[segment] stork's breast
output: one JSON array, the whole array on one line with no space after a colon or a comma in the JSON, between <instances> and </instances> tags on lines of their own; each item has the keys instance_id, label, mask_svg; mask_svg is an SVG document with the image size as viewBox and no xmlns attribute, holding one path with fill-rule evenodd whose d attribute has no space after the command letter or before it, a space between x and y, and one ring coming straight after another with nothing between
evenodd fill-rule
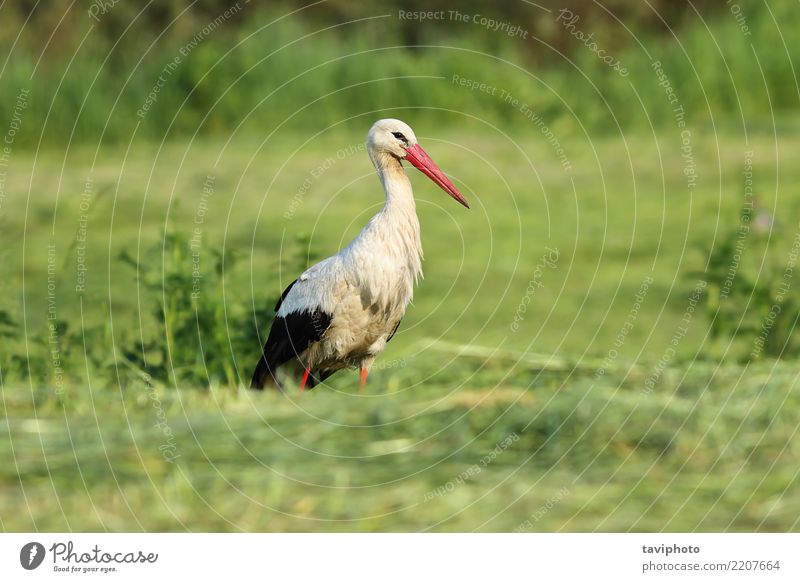
<instances>
[{"instance_id":1,"label":"stork's breast","mask_svg":"<svg viewBox=\"0 0 800 582\"><path fill-rule=\"evenodd\" d=\"M355 353L367 353L382 348L388 336L393 330L405 310L405 303L393 302L394 297L386 298L362 288L354 289L337 303L330 327L325 337L335 352L343 356Z\"/></svg>"}]
</instances>

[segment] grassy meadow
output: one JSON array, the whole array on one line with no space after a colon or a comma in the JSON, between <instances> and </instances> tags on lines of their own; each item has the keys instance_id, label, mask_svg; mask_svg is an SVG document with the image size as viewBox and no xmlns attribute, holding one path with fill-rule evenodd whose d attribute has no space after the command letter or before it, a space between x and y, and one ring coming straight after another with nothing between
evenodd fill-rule
<instances>
[{"instance_id":1,"label":"grassy meadow","mask_svg":"<svg viewBox=\"0 0 800 582\"><path fill-rule=\"evenodd\" d=\"M436 21L414 30L397 20L393 2L380 3L378 13L335 2L287 16L273 7L196 36L220 10L209 0L183 16L163 8L163 35L129 3L114 4L97 24L68 9L53 23L52 46L37 46L49 33L13 36L25 18L0 20L0 39L14 57L0 66L0 140L0 194L0 530L9 531L796 531L800 528L800 389L796 263L800 248L800 137L794 62L800 62L797 43L787 42L800 27L795 3L781 2L747 11L748 36L727 7L670 17L669 24L637 13L624 43L619 22L586 15L578 24L627 64L630 77L616 75L554 20L558 7L543 15L501 11L494 17L523 23L537 40L526 43L468 25ZM355 373L339 373L311 392L255 393L246 389L280 293L307 265L346 246L384 200L363 144L368 128L379 117L398 117L413 126L421 144L466 196L472 209L464 209L411 169L425 250L424 275L398 333L376 363L364 394ZM168 73L166 87L143 115L137 114L165 66L194 38L198 46ZM495 95L454 82L455 75L498 88ZM675 90L686 116L677 117L665 85ZM527 106L504 100L503 90Z\"/></svg>"},{"instance_id":2,"label":"grassy meadow","mask_svg":"<svg viewBox=\"0 0 800 582\"><path fill-rule=\"evenodd\" d=\"M724 198L711 171L690 197L670 139L603 139L570 147L571 174L561 171L547 145L536 139L509 139L471 127L427 137L423 127L419 137L474 204L466 212L416 174L427 271L399 333L375 367L366 394L357 395L355 374L342 373L309 394L252 394L242 389L258 353L258 340L232 353L227 341L289 282L309 253L333 253L351 238L380 203L381 192L363 151L331 164L297 204L294 197L312 171L363 136L336 132L303 146L302 136L288 136L278 149L297 152L280 171L268 162L282 153L249 141L222 148L215 141L140 148L94 159L91 150L20 160L61 186L31 185L44 195L9 212L4 235L21 293L6 311L27 315L14 323L34 338L47 336L49 244L55 244L57 318L85 324L89 335L63 333L64 386L54 391L53 365L36 344L5 337L6 349L42 364L41 379L14 377L14 362L6 364L3 393L5 424L2 517L5 529L102 529L326 531L395 530L784 530L797 528L797 373L789 362L713 363L704 353L710 319L699 307L666 367L653 377L680 324L704 260L695 246L712 239L738 220L743 145L716 137L695 143L700 165L721 167ZM161 383L125 356L139 337L156 333L162 268L170 270L163 232L192 233L209 173L215 182L202 225L200 294L187 313L193 321L206 299L230 315L211 314L213 329L197 321L171 349L174 367ZM798 183L800 170L787 161L800 145L785 137L776 159L766 137L754 136L749 146L762 153L754 164L766 192L777 190L769 179ZM77 234L86 175L94 176L88 223L85 290L77 294ZM205 369L218 349L242 378L233 384ZM157 285L150 287L120 255L124 251L155 268ZM224 247L238 257L217 279L210 273L215 251ZM198 385L171 386L170 378L182 378L181 365L200 367ZM797 215L789 198L763 199L780 216ZM511 435L519 437L484 467L480 462ZM186 251L177 267L185 277L194 265ZM750 260L765 256L752 238ZM531 298L520 320L519 306L527 293ZM790 249L778 235L779 257ZM633 325L619 344L626 319ZM529 162L540 180L531 184ZM739 339L723 344L735 352ZM463 477L476 463L481 472Z\"/></svg>"}]
</instances>

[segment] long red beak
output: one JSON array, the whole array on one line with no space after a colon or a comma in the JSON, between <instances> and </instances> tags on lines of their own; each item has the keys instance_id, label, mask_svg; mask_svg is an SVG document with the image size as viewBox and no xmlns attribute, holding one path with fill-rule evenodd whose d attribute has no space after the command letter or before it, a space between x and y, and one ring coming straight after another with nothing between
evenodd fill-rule
<instances>
[{"instance_id":1,"label":"long red beak","mask_svg":"<svg viewBox=\"0 0 800 582\"><path fill-rule=\"evenodd\" d=\"M406 148L406 159L452 197L454 199L467 208L469 208L469 204L455 186L421 147L418 144L411 147Z\"/></svg>"}]
</instances>

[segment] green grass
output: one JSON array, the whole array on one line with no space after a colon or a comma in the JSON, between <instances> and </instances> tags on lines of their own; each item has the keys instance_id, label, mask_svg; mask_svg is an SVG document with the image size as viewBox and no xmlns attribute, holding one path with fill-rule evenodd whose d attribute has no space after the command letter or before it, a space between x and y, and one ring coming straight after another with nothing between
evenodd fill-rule
<instances>
[{"instance_id":1,"label":"green grass","mask_svg":"<svg viewBox=\"0 0 800 582\"><path fill-rule=\"evenodd\" d=\"M746 146L732 134L694 134L693 149L701 172L695 192L687 193L677 133L568 143L572 172L566 176L549 144L535 133L514 142L475 123L451 132L416 123L412 112L404 111L428 151L453 177L474 207L467 212L415 174L427 271L402 327L376 367L364 398L355 394L356 377L342 373L309 394L252 394L228 381L225 365L246 380L260 347L240 333L296 274L309 249L318 256L334 252L354 235L381 201L379 186L363 151L333 164L308 190L290 218L284 217L304 179L338 149L363 141L363 133L327 132L305 145L306 134L285 133L267 143L205 140L156 146L137 143L128 150L73 148L64 154L15 152L7 186L3 217L4 281L10 290L0 306L11 322L1 322L2 422L0 445L0 526L6 530L241 530L256 531L513 530L570 531L797 530L798 394L796 366L791 361L742 364L718 347L713 361L705 351L709 314L700 307L651 391L644 389L675 336L704 257L739 221L744 148L753 149L762 205L773 210L780 222L769 242L748 238L747 269L766 257L781 270L793 237L798 203L790 185L800 183L796 137L755 134ZM192 329L193 307L161 299L161 279L183 288L191 282L187 248L164 246L164 231L190 236L207 173L217 177L202 226L201 252L203 324ZM63 392L56 393L48 334L48 244L55 243L54 293L64 376ZM144 362L131 354L142 337L166 345L158 318L161 300L166 320L183 322L183 335L170 344L177 370L150 353ZM94 181L86 244L86 292L75 292L80 199L88 175ZM559 248L557 268L545 268L517 332L510 325L546 248ZM616 341L646 276L654 279L623 345ZM215 259L223 247L239 258L221 275L215 275ZM222 372L211 374L199 346L213 347ZM519 437L483 468L480 461L506 438ZM149 268L139 281L124 251ZM481 470L459 483L459 477L477 463ZM163 382L153 371L161 366L169 371Z\"/></svg>"},{"instance_id":2,"label":"green grass","mask_svg":"<svg viewBox=\"0 0 800 582\"><path fill-rule=\"evenodd\" d=\"M255 394L220 388L207 391L130 388L124 392L97 389L60 405L42 389L4 389L3 400L10 439L0 441L2 489L0 512L6 530L381 531L687 531L797 531L800 500L797 495L799 399L796 368L761 366L746 371L732 367L697 366L687 373L674 369L656 393L643 394L638 372L614 374L598 383L579 371L568 378L508 359L460 359L443 371L429 358L415 358L403 371L377 371L365 396L355 394L353 377L336 381L337 390L323 389L307 394ZM167 462L159 447L168 447L172 437L174 462ZM169 435L161 427L154 401L163 412ZM486 459L504 439L508 446Z\"/></svg>"},{"instance_id":3,"label":"green grass","mask_svg":"<svg viewBox=\"0 0 800 582\"><path fill-rule=\"evenodd\" d=\"M64 9L63 18L42 18L25 27L22 20L0 20L0 36L13 50L0 83L0 120L11 119L20 88L30 89L22 130L15 139L18 145L49 148L71 143L128 143L132 138L173 139L197 135L262 135L285 126L313 131L355 118L352 127L364 126L363 115L403 106L415 108L417 116L430 124L460 126L472 116L513 131L519 116L500 96L504 90L545 118L558 132L580 135L585 131L618 134L673 126L673 113L651 64L659 60L690 121L757 128L771 125L773 115L791 118L800 97L794 64L800 61L800 47L790 40L800 34L800 17L793 0L781 0L744 6L750 36L743 34L727 5L694 13L694 6L674 29L665 30L656 11L643 5L634 10L610 7L619 21L590 5L576 28L593 37L631 73L626 78L613 72L556 20L560 5L551 2L552 13L522 5L522 19L483 4L460 7L522 26L531 33L526 40L490 33L476 24L446 21L415 25L417 50L411 50L396 11L409 5L391 1L361 6L339 3L337 15L246 5L238 17L216 28L184 56L180 50L229 5L197 7L179 15L177 6L138 18L141 7L116 6L97 24L80 8ZM470 90L453 83L453 74L498 88L495 95ZM164 79L156 101L144 115L138 115L161 75ZM61 45L40 58L42 40L53 34ZM164 68L177 57L181 62L165 75Z\"/></svg>"},{"instance_id":4,"label":"green grass","mask_svg":"<svg viewBox=\"0 0 800 582\"><path fill-rule=\"evenodd\" d=\"M0 37L12 52L0 72L0 282L0 528L4 530L445 531L797 531L800 408L794 331L799 311L794 280L763 354L750 357L790 263L800 215L797 117L800 14L795 2L741 3L751 35L744 35L728 6L671 16L675 29L666 31L646 9L618 11L622 24L592 7L577 26L621 61L631 75L616 75L547 13L526 6L494 15L529 28L530 40L511 39L455 20L411 28L398 22L395 4L325 3L272 24L281 11L254 7L207 36L171 72L150 111L136 116L165 66L219 11L211 0L166 25L185 7L179 2L134 21L140 7L121 2L97 24L83 10L37 12L16 41L24 11L0 8ZM473 205L467 212L415 172L414 183L425 246L425 274L401 328L375 367L366 393L358 396L354 374L340 374L312 393L256 394L244 389L260 350L275 298L306 264L341 249L383 203L380 188L361 144L371 122L390 115L404 119ZM737 256L747 160L751 160L757 216L776 217L773 229L749 232ZM659 61L686 114L697 186L687 184L683 136L652 61ZM498 88L494 96L453 83L454 74ZM736 256L731 294L720 296ZM694 300L692 292L701 278L709 284ZM502 90L527 106L508 105Z\"/></svg>"},{"instance_id":5,"label":"green grass","mask_svg":"<svg viewBox=\"0 0 800 582\"><path fill-rule=\"evenodd\" d=\"M791 246L799 203L788 185L800 183L800 170L791 162L800 145L793 135L779 135L781 147L776 151L772 137L752 134L748 146L731 134L706 135L698 131L693 143L697 165L704 169L694 193L687 192L677 133L665 133L657 140L638 137L570 142L568 152L574 171L563 173L546 141L536 135L514 141L469 126L456 133L417 125L412 114L403 116L418 127L421 141L474 203L466 212L420 176L413 176L421 219L426 275L392 348L400 354L423 335L464 344L499 345L505 349L603 357L613 343L645 277L654 277L635 325L619 353L619 359L656 361L668 347L696 280L688 273L705 270L705 257L738 222L743 197L741 181L745 148L757 152L753 162L761 204L776 215L780 223L766 245L747 241L754 271L766 256L781 269ZM113 331L120 338L142 327L151 329L154 294L136 283L136 271L118 258L123 251L148 264L156 276L162 275L164 231L191 236L206 174L216 175L215 190L201 228L202 296L229 309L263 307L295 277L306 251L326 257L348 242L383 201L381 191L366 155L360 152L336 163L313 182L292 216L285 219L294 197L312 171L342 148L362 143L362 134L326 133L304 146L301 135L285 134L261 148L259 143L204 141L164 146L135 145L130 152L102 149L92 169L93 149L76 148L65 156L16 153L6 188L23 194L5 199L3 232L5 284L15 291L0 302L32 336L46 330L48 244L54 240L56 308L59 320L80 328L76 237L80 224L80 196L88 175L94 180L87 225L85 319L87 325L118 321ZM545 269L518 333L510 325L546 248L560 250L558 269ZM679 359L694 357L706 334L699 314L677 349ZM212 276L217 253L223 249L239 257L218 281ZM178 262L184 274L193 266L187 255ZM302 245L296 241L297 233L309 236ZM27 190L37 193L26 201Z\"/></svg>"}]
</instances>

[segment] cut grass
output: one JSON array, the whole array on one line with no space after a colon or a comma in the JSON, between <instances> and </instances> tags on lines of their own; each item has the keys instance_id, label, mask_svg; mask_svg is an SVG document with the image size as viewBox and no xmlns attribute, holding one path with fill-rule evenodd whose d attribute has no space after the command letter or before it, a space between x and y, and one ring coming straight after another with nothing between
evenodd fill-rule
<instances>
[{"instance_id":1,"label":"cut grass","mask_svg":"<svg viewBox=\"0 0 800 582\"><path fill-rule=\"evenodd\" d=\"M657 391L645 394L638 379L619 372L596 381L586 374L544 373L520 364L516 372L500 381L491 361L457 363L469 376L468 382L447 382L434 357L418 357L412 370L375 371L365 396L355 394L355 375L341 375L333 384L308 393L262 394L217 387L208 391L131 388L124 393L71 386L60 403L48 391L6 387L2 395L9 438L0 440L0 514L5 530L382 531L513 531L535 515L533 531L797 531L800 505L796 484L800 455L796 434L800 421L800 389L795 368L784 365L748 369L694 365L690 370L669 369ZM162 452L171 442L173 463ZM416 385L420 373L435 379ZM553 498L552 509L540 511Z\"/></svg>"}]
</instances>

